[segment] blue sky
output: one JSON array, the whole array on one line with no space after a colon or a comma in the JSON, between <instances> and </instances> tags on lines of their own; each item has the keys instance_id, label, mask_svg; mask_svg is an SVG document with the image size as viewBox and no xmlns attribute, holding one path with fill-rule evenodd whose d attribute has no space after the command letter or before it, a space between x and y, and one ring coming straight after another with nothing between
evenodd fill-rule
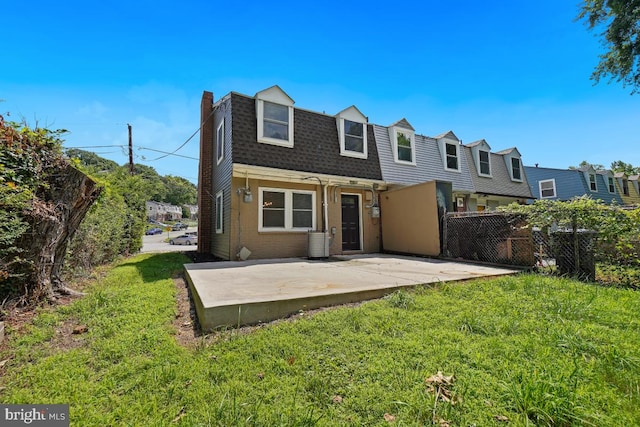
<instances>
[{"instance_id":1,"label":"blue sky","mask_svg":"<svg viewBox=\"0 0 640 427\"><path fill-rule=\"evenodd\" d=\"M593 85L590 76L602 50L598 38L580 22L575 22L579 1L400 1L389 3L349 1L303 2L120 1L98 2L74 1L27 1L4 7L0 35L4 45L4 59L0 77L0 113L10 112L10 119L67 131L65 147L126 146L128 122L132 125L135 161L155 168L161 175L178 175L197 183L198 160L164 155L154 150L173 152L198 128L201 91L213 91L215 99L231 91L252 95L277 83L301 108L334 114L354 104L375 124L388 125L405 117L420 134L432 136L451 130L466 143L485 138L495 152L516 145L526 165L564 168L584 160L609 166L615 159L640 166L640 95L633 96L617 82ZM126 151L119 147L86 148L121 164L128 162ZM199 140L198 134L175 154L198 158Z\"/></svg>"}]
</instances>

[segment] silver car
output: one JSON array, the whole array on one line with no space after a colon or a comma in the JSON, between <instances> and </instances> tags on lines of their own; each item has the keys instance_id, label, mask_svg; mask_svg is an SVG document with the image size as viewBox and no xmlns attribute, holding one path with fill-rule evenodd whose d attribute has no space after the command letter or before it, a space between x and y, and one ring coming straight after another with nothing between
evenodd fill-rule
<instances>
[{"instance_id":1,"label":"silver car","mask_svg":"<svg viewBox=\"0 0 640 427\"><path fill-rule=\"evenodd\" d=\"M172 245L193 245L197 244L197 236L184 234L177 237L173 238L170 239L169 243Z\"/></svg>"}]
</instances>

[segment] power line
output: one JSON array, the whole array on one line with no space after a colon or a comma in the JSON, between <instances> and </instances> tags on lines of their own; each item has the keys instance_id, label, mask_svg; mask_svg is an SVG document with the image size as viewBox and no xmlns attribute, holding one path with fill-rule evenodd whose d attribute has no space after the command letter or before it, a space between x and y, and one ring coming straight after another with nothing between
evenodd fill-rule
<instances>
[{"instance_id":1,"label":"power line","mask_svg":"<svg viewBox=\"0 0 640 427\"><path fill-rule=\"evenodd\" d=\"M173 152L167 153L163 156L154 159L148 160L146 161L154 161L159 160L166 157L170 155L176 155L173 153L175 153L185 146L202 128L214 114L215 110L212 110L207 119L202 122L198 129L197 128L190 137L182 144L176 149ZM155 151L157 150L153 150L151 151ZM186 156L181 156L184 157Z\"/></svg>"},{"instance_id":2,"label":"power line","mask_svg":"<svg viewBox=\"0 0 640 427\"><path fill-rule=\"evenodd\" d=\"M170 155L181 157L194 160L198 160L200 159L194 157L177 154L176 155L174 150L174 152L169 152L143 147L138 146L139 151L140 150L146 150L165 154L165 155L158 158L152 160L148 160L143 158L144 161L152 161L161 159Z\"/></svg>"}]
</instances>

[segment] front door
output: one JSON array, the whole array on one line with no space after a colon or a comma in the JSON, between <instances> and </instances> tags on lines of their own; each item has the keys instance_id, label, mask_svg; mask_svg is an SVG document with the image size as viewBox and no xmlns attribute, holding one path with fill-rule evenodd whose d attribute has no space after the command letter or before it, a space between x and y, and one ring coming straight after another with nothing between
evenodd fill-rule
<instances>
[{"instance_id":1,"label":"front door","mask_svg":"<svg viewBox=\"0 0 640 427\"><path fill-rule=\"evenodd\" d=\"M360 237L360 210L359 195L354 195L344 194L341 196L342 212L342 250L344 251L361 250Z\"/></svg>"}]
</instances>

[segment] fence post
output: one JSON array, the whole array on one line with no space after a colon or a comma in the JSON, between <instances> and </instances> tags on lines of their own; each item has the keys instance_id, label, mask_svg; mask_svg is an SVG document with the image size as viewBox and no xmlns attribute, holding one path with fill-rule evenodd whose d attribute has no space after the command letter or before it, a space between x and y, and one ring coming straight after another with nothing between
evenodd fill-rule
<instances>
[{"instance_id":1,"label":"fence post","mask_svg":"<svg viewBox=\"0 0 640 427\"><path fill-rule=\"evenodd\" d=\"M574 257L574 275L578 276L581 271L580 264L580 249L578 237L577 225L577 213L574 212L572 219L572 238Z\"/></svg>"}]
</instances>

